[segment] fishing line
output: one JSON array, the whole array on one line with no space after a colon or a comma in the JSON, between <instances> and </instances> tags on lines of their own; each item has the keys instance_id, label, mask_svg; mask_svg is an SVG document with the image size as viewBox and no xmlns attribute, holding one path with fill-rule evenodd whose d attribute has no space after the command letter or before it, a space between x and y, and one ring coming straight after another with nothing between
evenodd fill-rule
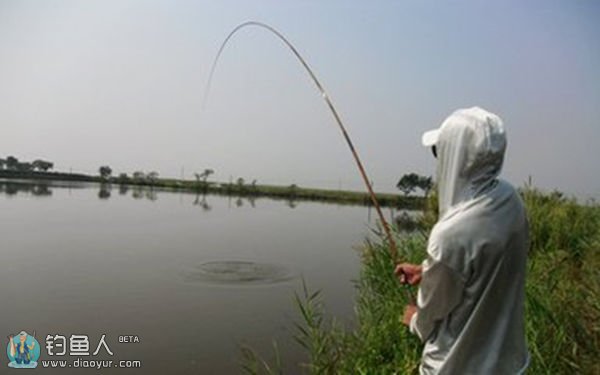
<instances>
[{"instance_id":1,"label":"fishing line","mask_svg":"<svg viewBox=\"0 0 600 375\"><path fill-rule=\"evenodd\" d=\"M378 215L388 240L390 248L390 254L393 262L397 262L397 248L389 226L383 214L374 192L372 186L357 152L344 125L329 96L311 68L292 43L278 31L274 28L264 23L253 21L247 21L236 26L223 41L213 62L205 92L202 107L205 108L207 98L210 91L212 81L218 61L225 47L229 41L240 29L253 26L262 28L267 30L276 36L288 47L301 63L310 76L329 108L354 158L369 195Z\"/></svg>"}]
</instances>

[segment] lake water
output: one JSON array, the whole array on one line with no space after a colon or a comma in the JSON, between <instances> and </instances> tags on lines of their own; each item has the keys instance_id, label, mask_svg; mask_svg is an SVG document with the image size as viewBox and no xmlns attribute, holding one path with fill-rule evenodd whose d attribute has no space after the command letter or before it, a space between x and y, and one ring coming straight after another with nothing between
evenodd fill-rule
<instances>
[{"instance_id":1,"label":"lake water","mask_svg":"<svg viewBox=\"0 0 600 375\"><path fill-rule=\"evenodd\" d=\"M8 344L7 336L24 330L35 335L41 346L41 360L66 360L72 366L75 360L113 360L112 367L120 360L141 361L141 369L112 368L101 373L128 374L240 374L240 344L246 344L270 359L272 339L277 340L287 373L298 373L297 363L305 360L304 353L293 340L293 322L300 320L293 302L293 293L301 290L301 278L305 279L310 288L322 290L328 311L350 323L353 318L354 280L359 276L359 257L356 249L369 234L373 216L366 207L261 199L254 200L127 188L102 189L94 184L54 183L50 186L0 182L0 333L4 334L4 346ZM72 334L88 336L89 356L69 356L78 351L68 346ZM44 370L46 374L91 373L96 370L66 369ZM138 336L140 343L119 343L119 336ZM103 334L111 356L104 346L94 355ZM49 356L48 343L55 344Z\"/></svg>"}]
</instances>

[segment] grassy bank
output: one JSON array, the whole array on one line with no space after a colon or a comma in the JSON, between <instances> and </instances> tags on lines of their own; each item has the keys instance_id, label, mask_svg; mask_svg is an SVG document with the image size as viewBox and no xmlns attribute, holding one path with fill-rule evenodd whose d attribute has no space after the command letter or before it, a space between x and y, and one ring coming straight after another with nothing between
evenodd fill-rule
<instances>
[{"instance_id":1,"label":"grassy bank","mask_svg":"<svg viewBox=\"0 0 600 375\"><path fill-rule=\"evenodd\" d=\"M294 185L284 186L206 182L191 180L165 179L153 179L155 180L113 177L103 179L99 176L56 172L27 172L0 170L0 178L9 179L22 179L56 181L69 181L90 182L110 184L154 187L164 189L186 191L207 194L280 198L291 200L318 201L343 204L370 205L372 200L369 195L363 192L307 188ZM423 197L405 196L391 194L377 193L376 197L380 205L386 207L399 207L411 209L419 209L424 205Z\"/></svg>"},{"instance_id":2,"label":"grassy bank","mask_svg":"<svg viewBox=\"0 0 600 375\"><path fill-rule=\"evenodd\" d=\"M526 290L526 324L528 345L532 360L528 374L600 374L599 358L600 354L600 208L596 205L581 205L556 193L545 194L530 188L522 192L530 220L531 239ZM307 374L416 374L420 357L421 343L406 331L400 320L407 296L392 274L392 263L385 243L367 243L362 252L362 269L357 283L356 324L350 329L342 327L327 315L318 292L312 293L306 289L297 295L297 303L303 319L298 325L297 341L305 348L309 359L303 366ZM422 260L427 240L423 234L399 236L400 254L403 260L415 262ZM267 365L246 349L246 370L250 373L278 373L277 366ZM434 221L430 211L425 222L430 224Z\"/></svg>"}]
</instances>

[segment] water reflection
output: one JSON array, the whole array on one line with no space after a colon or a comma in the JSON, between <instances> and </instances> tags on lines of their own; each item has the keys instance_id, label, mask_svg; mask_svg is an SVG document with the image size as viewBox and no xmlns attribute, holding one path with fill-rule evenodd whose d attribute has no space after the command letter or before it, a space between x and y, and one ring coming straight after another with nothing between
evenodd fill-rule
<instances>
[{"instance_id":1,"label":"water reflection","mask_svg":"<svg viewBox=\"0 0 600 375\"><path fill-rule=\"evenodd\" d=\"M142 200L157 201L159 193L172 193L172 191L145 185L136 185L118 184L118 190L119 196L127 196L131 191L131 197L136 200ZM243 208L246 206L253 208L257 208L257 201L261 199L255 196L249 195L238 196L234 195L228 195L228 208ZM196 191L192 205L199 206L202 210L207 212L212 210L213 206L210 204L209 197L216 197L216 195L209 194L205 191ZM99 199L110 199L113 188L111 184L106 183L99 185L99 190L97 195ZM288 207L293 209L298 206L298 200L294 197L283 199L263 198L282 201ZM186 194L194 194L190 192L179 192L182 196Z\"/></svg>"},{"instance_id":2,"label":"water reflection","mask_svg":"<svg viewBox=\"0 0 600 375\"><path fill-rule=\"evenodd\" d=\"M392 217L392 221L400 233L401 232L406 233L410 233L423 230L423 215L422 211L415 210L411 210L399 209Z\"/></svg>"},{"instance_id":3,"label":"water reflection","mask_svg":"<svg viewBox=\"0 0 600 375\"><path fill-rule=\"evenodd\" d=\"M101 199L109 199L111 195L111 185L106 183L102 183L100 186L100 188L98 194L98 198Z\"/></svg>"},{"instance_id":4,"label":"water reflection","mask_svg":"<svg viewBox=\"0 0 600 375\"><path fill-rule=\"evenodd\" d=\"M0 184L0 193L4 193L10 196L13 196L19 193L29 194L40 197L48 196L52 196L52 191L49 184L44 182L27 183L23 183L18 181L13 181L9 182L3 181Z\"/></svg>"},{"instance_id":5,"label":"water reflection","mask_svg":"<svg viewBox=\"0 0 600 375\"><path fill-rule=\"evenodd\" d=\"M16 316L43 333L80 332L94 336L106 333L113 338L124 330L143 336L143 342L129 358L142 360L148 375L200 373L219 374L239 373L237 342L245 341L265 354L270 352L272 337L282 343L281 354L292 365L304 360L304 354L290 340L297 311L291 298L304 279L321 291L331 313L353 323L355 292L353 283L360 271L359 256L355 250L372 232L376 216L367 221L367 207L281 198L277 200L262 197L214 195L133 185L28 181L19 183L12 181L0 182L0 197L8 208L1 210L3 260L0 264L0 295L9 297L14 290L27 290L27 298L15 298L2 306L4 316ZM405 212L385 208L386 216L404 217ZM23 236L23 222L36 229L32 236ZM36 270L23 279L19 273L22 269ZM0 332L14 329L0 323ZM295 366L281 372L296 373ZM33 194L52 198L32 199ZM186 342L181 346L174 346L173 342ZM20 195L6 199L7 194Z\"/></svg>"},{"instance_id":6,"label":"water reflection","mask_svg":"<svg viewBox=\"0 0 600 375\"><path fill-rule=\"evenodd\" d=\"M153 202L157 200L158 198L157 192L155 188L151 186L132 185L132 197L135 199L145 199ZM126 189L121 195L126 195L127 191Z\"/></svg>"},{"instance_id":7,"label":"water reflection","mask_svg":"<svg viewBox=\"0 0 600 375\"><path fill-rule=\"evenodd\" d=\"M247 199L250 204L252 208L255 208L256 197L250 196L248 197L247 198Z\"/></svg>"},{"instance_id":8,"label":"water reflection","mask_svg":"<svg viewBox=\"0 0 600 375\"><path fill-rule=\"evenodd\" d=\"M210 211L212 208L213 207L209 205L206 200L206 194L197 194L193 204L201 207L203 211Z\"/></svg>"},{"instance_id":9,"label":"water reflection","mask_svg":"<svg viewBox=\"0 0 600 375\"><path fill-rule=\"evenodd\" d=\"M157 193L154 188L150 187L150 188L146 190L146 199L153 202L157 200L158 198Z\"/></svg>"},{"instance_id":10,"label":"water reflection","mask_svg":"<svg viewBox=\"0 0 600 375\"><path fill-rule=\"evenodd\" d=\"M293 209L297 207L297 200L293 199L295 198L291 198L287 200L286 203L289 208Z\"/></svg>"},{"instance_id":11,"label":"water reflection","mask_svg":"<svg viewBox=\"0 0 600 375\"><path fill-rule=\"evenodd\" d=\"M295 373L294 364L304 360L304 353L290 338L298 312L292 301L293 292L301 287L300 275L322 292L330 312L352 321L355 292L352 281L359 273L359 258L355 249L370 232L365 222L365 207L303 202L292 212L286 200L241 197L242 208L236 209L237 196L231 197L231 210L227 209L227 196L197 194L181 190L107 184L28 181L20 184L0 183L2 206L0 216L3 257L0 263L0 294L12 301L2 305L2 316L16 317L37 330L40 336L77 333L88 335L95 344L103 333L112 341L119 335L131 333L142 336L142 343L129 347L112 342L110 346L121 359L142 360L147 375L180 374L228 374L240 372L238 343L245 342L261 353L270 353L272 338L280 343L281 354L291 365L282 373ZM13 320L0 324L0 332L11 332ZM26 298L11 298L16 290L26 291ZM36 231L23 235L24 223ZM52 194L51 198L34 198L34 194ZM119 369L106 369L106 374L120 373ZM32 271L22 278L22 270Z\"/></svg>"},{"instance_id":12,"label":"water reflection","mask_svg":"<svg viewBox=\"0 0 600 375\"><path fill-rule=\"evenodd\" d=\"M118 197L125 197L130 196L135 200L144 200L156 203L159 194L169 194L174 192L167 189L163 189L145 185L139 185L117 184L118 188L109 183L103 183L99 184L70 182L49 181L13 180L0 180L0 193L4 193L9 196L13 196L17 194L29 194L37 197L52 196L52 188L83 188L97 186L97 199L106 200L114 198L113 189L118 189ZM401 232L413 232L421 229L421 212L417 210L408 210L396 208L388 208L390 222ZM293 209L298 208L299 200L293 197L275 199L271 198L261 198L251 195L237 196L228 194L228 208L242 208L246 207L257 208L257 200L266 199L279 201L288 208ZM199 207L203 212L210 212L214 206L210 203L211 199L219 199L217 195L211 195L202 190L195 193L179 191L180 196L196 194L192 204ZM372 206L367 205L367 223L372 223Z\"/></svg>"},{"instance_id":13,"label":"water reflection","mask_svg":"<svg viewBox=\"0 0 600 375\"><path fill-rule=\"evenodd\" d=\"M120 184L119 187L119 194L122 195L126 195L129 189L129 185L124 184Z\"/></svg>"}]
</instances>

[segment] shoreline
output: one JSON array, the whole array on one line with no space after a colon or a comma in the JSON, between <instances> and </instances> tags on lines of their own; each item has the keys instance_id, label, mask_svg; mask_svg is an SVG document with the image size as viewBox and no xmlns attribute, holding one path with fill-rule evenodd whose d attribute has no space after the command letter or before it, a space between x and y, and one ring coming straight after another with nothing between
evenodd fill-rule
<instances>
[{"instance_id":1,"label":"shoreline","mask_svg":"<svg viewBox=\"0 0 600 375\"><path fill-rule=\"evenodd\" d=\"M87 182L106 184L141 186L163 188L171 190L196 193L246 197L266 197L270 198L333 203L366 206L372 206L371 198L366 192L305 188L294 185L285 186L244 184L196 181L192 180L164 179L159 178L155 180L138 180L131 178L110 177L106 178L77 173L49 172L26 172L10 170L0 170L0 178L8 180L66 181ZM422 209L426 203L424 197L416 196L403 196L398 194L376 193L376 197L381 207L386 207L412 209Z\"/></svg>"}]
</instances>

